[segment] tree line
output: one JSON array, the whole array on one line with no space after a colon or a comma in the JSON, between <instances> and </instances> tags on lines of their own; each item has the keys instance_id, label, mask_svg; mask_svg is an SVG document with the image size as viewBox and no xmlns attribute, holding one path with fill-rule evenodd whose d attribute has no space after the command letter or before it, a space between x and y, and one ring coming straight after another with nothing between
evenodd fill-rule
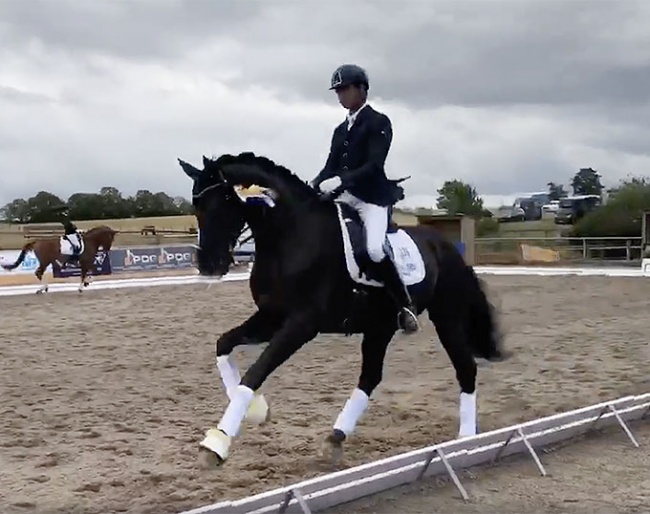
<instances>
[{"instance_id":1,"label":"tree line","mask_svg":"<svg viewBox=\"0 0 650 514\"><path fill-rule=\"evenodd\" d=\"M98 193L75 193L65 201L53 193L42 191L27 199L18 198L4 206L0 211L0 220L16 223L43 223L59 221L60 217L56 209L67 204L71 219L78 221L101 219L114 219L170 216L192 214L192 204L183 197L172 197L162 191L154 193L148 190L139 190L134 196L124 196L116 187L102 187ZM611 236L635 237L640 234L642 211L650 209L650 179L645 177L631 177L620 182L618 186L608 189L608 202L583 218L570 229L572 235L576 237L594 236L598 237ZM498 223L491 212L484 207L483 202L474 186L459 180L448 180L438 189L437 207L453 215L462 214L475 217L478 221L477 235L482 235L498 229ZM603 195L604 189L600 174L592 168L582 168L571 178L570 185L573 195L590 194ZM548 182L547 187L550 200L557 200L569 195L563 184Z\"/></svg>"},{"instance_id":2,"label":"tree line","mask_svg":"<svg viewBox=\"0 0 650 514\"><path fill-rule=\"evenodd\" d=\"M154 193L148 190L138 190L134 196L124 196L116 187L101 187L98 193L74 193L65 201L55 194L45 191L41 191L27 199L19 198L12 201L0 209L0 218L7 222L14 223L43 223L59 221L60 217L59 211L61 206L68 205L70 219L77 221L100 219L116 219L183 215L192 213L192 204L183 197L172 197L162 191Z\"/></svg>"},{"instance_id":3,"label":"tree line","mask_svg":"<svg viewBox=\"0 0 650 514\"><path fill-rule=\"evenodd\" d=\"M608 200L601 207L587 214L569 229L567 235L575 237L640 237L643 211L650 211L650 177L628 177L614 187L607 190ZM478 220L477 235L482 236L498 230L499 225L492 213L484 208L483 202L474 186L459 180L448 180L438 189L437 207L453 215L462 214L472 216ZM571 178L570 185L573 195L599 195L602 200L605 189L601 180L602 176L592 168L582 168ZM558 200L570 195L562 184L547 182L549 200Z\"/></svg>"},{"instance_id":4,"label":"tree line","mask_svg":"<svg viewBox=\"0 0 650 514\"><path fill-rule=\"evenodd\" d=\"M437 208L445 210L452 215L461 214L482 217L491 217L492 213L484 208L483 201L475 187L468 183L458 180L450 180L445 182L441 188L437 190ZM571 186L574 195L589 195L593 194L601 196L604 189L601 179L601 175L595 170L591 168L582 168L572 177ZM549 201L556 200L569 196L563 185L552 182L547 183Z\"/></svg>"}]
</instances>

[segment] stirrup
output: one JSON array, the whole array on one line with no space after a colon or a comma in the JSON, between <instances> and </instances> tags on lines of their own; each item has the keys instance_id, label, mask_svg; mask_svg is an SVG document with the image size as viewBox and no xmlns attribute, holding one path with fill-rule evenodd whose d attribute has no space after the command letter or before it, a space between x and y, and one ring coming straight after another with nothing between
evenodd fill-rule
<instances>
[{"instance_id":1,"label":"stirrup","mask_svg":"<svg viewBox=\"0 0 650 514\"><path fill-rule=\"evenodd\" d=\"M408 307L401 307L398 313L398 325L402 330L404 332L408 334L417 332L419 329L419 324L416 313Z\"/></svg>"}]
</instances>

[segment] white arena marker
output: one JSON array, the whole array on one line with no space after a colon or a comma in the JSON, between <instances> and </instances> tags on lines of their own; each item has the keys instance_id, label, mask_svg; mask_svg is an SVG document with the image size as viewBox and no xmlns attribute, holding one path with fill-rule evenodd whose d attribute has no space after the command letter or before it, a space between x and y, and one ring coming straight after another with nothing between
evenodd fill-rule
<instances>
[{"instance_id":1,"label":"white arena marker","mask_svg":"<svg viewBox=\"0 0 650 514\"><path fill-rule=\"evenodd\" d=\"M534 267L514 266L474 266L475 271L479 274L510 276L564 276L569 275L590 276L627 277L640 277L650 278L650 270L645 274L641 268L618 267L596 268L597 267L574 268ZM172 285L191 285L203 283L206 279L196 274L174 276L130 279L93 280L92 288L88 290L89 294L93 291L103 289L113 289L135 287L146 287ZM35 283L30 285L12 286L0 286L0 296L10 296L28 294L34 294L39 285ZM244 281L250 279L250 272L240 272L228 274L212 284L234 281ZM66 283L49 284L49 293L77 291L78 284Z\"/></svg>"},{"instance_id":2,"label":"white arena marker","mask_svg":"<svg viewBox=\"0 0 650 514\"><path fill-rule=\"evenodd\" d=\"M238 513L261 514L283 512L307 513L320 511L427 477L445 475L451 478L465 500L469 497L458 477L457 470L468 468L498 461L500 457L524 453L529 454L543 477L547 473L534 449L553 444L579 436L596 427L620 426L634 446L639 445L626 422L643 420L650 408L650 393L642 395L625 397L538 419L466 438L458 439L372 462L238 500L200 507L180 514L227 514Z\"/></svg>"}]
</instances>

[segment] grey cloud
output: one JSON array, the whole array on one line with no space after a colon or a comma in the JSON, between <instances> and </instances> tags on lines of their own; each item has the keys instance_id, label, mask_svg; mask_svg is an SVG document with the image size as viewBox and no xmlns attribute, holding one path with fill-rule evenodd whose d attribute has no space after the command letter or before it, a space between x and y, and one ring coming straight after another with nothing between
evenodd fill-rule
<instances>
[{"instance_id":1,"label":"grey cloud","mask_svg":"<svg viewBox=\"0 0 650 514\"><path fill-rule=\"evenodd\" d=\"M7 86L0 84L0 99L9 101L14 103L31 105L32 104L48 104L57 102L56 98L51 97L43 94L26 91L11 86Z\"/></svg>"},{"instance_id":2,"label":"grey cloud","mask_svg":"<svg viewBox=\"0 0 650 514\"><path fill-rule=\"evenodd\" d=\"M344 18L338 9L323 7L312 20L307 12L310 6L296 7L284 4L266 13L267 23L257 25L257 31L248 33L247 58L241 62L244 72L242 80L260 82L283 91L293 91L305 97L326 98L330 72L341 62L357 61L368 69L373 93L387 100L399 101L418 108L450 104L473 106L516 104L565 104L588 101L626 103L650 100L650 32L643 28L650 19L650 8L646 2L586 2L522 1L504 2L384 2L378 3L352 2ZM278 40L283 36L285 45L291 44L294 33L302 43L300 50L283 48ZM283 16L287 21L286 26L270 22Z\"/></svg>"},{"instance_id":3,"label":"grey cloud","mask_svg":"<svg viewBox=\"0 0 650 514\"><path fill-rule=\"evenodd\" d=\"M230 2L226 1L182 0L158 0L154 3L147 0L132 0L121 2L102 0L83 1L73 0L59 0L55 2L40 0L17 0L0 2L0 19L4 23L2 41L18 46L28 45L34 38L47 46L76 53L93 52L109 54L125 58L143 60L176 58L194 47L205 43L206 39L223 37L239 25L256 16L260 11L260 2L256 0Z\"/></svg>"},{"instance_id":4,"label":"grey cloud","mask_svg":"<svg viewBox=\"0 0 650 514\"><path fill-rule=\"evenodd\" d=\"M372 96L394 103L393 113L405 105L410 111L400 119L393 151L395 175L412 174L413 178L405 184L408 194L434 193L442 180L456 177L471 181L484 195L544 188L549 180L566 183L580 166L605 166L608 180L647 169L617 169L649 162L647 144L650 128L650 2L580 1L390 1L350 0L343 2L163 0L118 2L73 0L49 1L10 0L0 3L0 145L3 161L26 171L21 175L0 170L0 196L31 194L37 189L94 190L110 183L129 191L142 186L186 195L185 184L174 163L177 155L197 163L201 153L250 149L299 168L307 179L323 164L314 154L327 149L332 121L297 121L289 128L267 113L257 119L224 120L218 95L213 98L209 90L218 79L243 90L253 86L274 91L295 111L295 100L323 101L336 107L334 95L328 90L330 74L341 62L357 62L369 69ZM479 155L476 148L491 136L491 121L507 114L520 121L549 122L526 138L516 137L521 124L501 125L499 136ZM135 84L153 62L161 66L172 85L152 92ZM471 108L463 129L433 122L449 104ZM138 73L119 75L108 55L137 67ZM174 81L180 73L202 86L177 85ZM20 58L25 60L29 82L21 83ZM445 140L447 129L468 132ZM187 99L200 94L206 108ZM6 54L19 71L10 73ZM410 122L417 124L417 131L404 130ZM33 91L28 84L43 86Z\"/></svg>"},{"instance_id":5,"label":"grey cloud","mask_svg":"<svg viewBox=\"0 0 650 514\"><path fill-rule=\"evenodd\" d=\"M239 85L256 83L275 89L286 98L330 99L328 84L330 74L339 63L354 61L368 67L373 95L419 108L450 104L473 106L520 104L568 104L587 101L622 103L650 101L650 31L646 30L650 7L645 1L583 1L561 2L546 0L407 2L372 2L364 0L328 3L290 2L175 0L148 1L116 2L95 1L29 2L0 2L0 16L12 38L24 44L35 37L47 45L76 52L106 53L132 59L168 61L171 65L202 45L233 37L242 47L229 61L242 72L232 83Z\"/></svg>"}]
</instances>

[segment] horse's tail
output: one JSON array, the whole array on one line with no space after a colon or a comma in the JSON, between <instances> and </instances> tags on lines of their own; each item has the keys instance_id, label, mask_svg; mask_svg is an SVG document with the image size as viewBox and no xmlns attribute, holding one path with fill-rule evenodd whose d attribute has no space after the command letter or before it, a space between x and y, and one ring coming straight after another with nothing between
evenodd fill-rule
<instances>
[{"instance_id":1,"label":"horse's tail","mask_svg":"<svg viewBox=\"0 0 650 514\"><path fill-rule=\"evenodd\" d=\"M29 242L24 245L17 259L14 263L10 264L1 264L2 268L8 271L11 271L17 268L24 260L28 252L32 250L34 246L35 242Z\"/></svg>"},{"instance_id":2,"label":"horse's tail","mask_svg":"<svg viewBox=\"0 0 650 514\"><path fill-rule=\"evenodd\" d=\"M472 266L466 267L472 300L469 306L469 322L467 326L470 344L475 356L484 358L489 361L503 361L509 358L512 354L503 348L503 336L500 329L495 308L488 299L484 282L477 276Z\"/></svg>"}]
</instances>

